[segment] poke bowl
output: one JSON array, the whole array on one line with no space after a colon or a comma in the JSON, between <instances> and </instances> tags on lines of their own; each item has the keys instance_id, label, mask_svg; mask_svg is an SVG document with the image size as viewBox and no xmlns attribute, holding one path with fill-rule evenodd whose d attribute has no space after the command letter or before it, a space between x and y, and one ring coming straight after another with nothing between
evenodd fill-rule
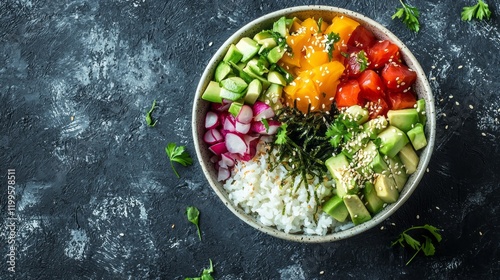
<instances>
[{"instance_id":1,"label":"poke bowl","mask_svg":"<svg viewBox=\"0 0 500 280\"><path fill-rule=\"evenodd\" d=\"M435 112L433 95L425 74L415 57L402 41L380 24L357 12L331 6L297 6L269 13L245 25L226 40L211 59L201 77L194 98L192 117L193 140L198 160L211 187L232 213L252 227L269 235L290 241L318 243L345 239L364 232L385 220L407 201L425 173L433 150L435 138Z\"/></svg>"}]
</instances>

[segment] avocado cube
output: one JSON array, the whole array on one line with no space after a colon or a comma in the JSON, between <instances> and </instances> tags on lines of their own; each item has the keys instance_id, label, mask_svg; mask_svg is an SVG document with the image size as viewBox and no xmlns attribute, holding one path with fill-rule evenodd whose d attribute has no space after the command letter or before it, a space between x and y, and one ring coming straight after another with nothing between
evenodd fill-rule
<instances>
[{"instance_id":1,"label":"avocado cube","mask_svg":"<svg viewBox=\"0 0 500 280\"><path fill-rule=\"evenodd\" d=\"M350 169L348 160L344 154L340 153L340 154L331 157L326 160L325 164L330 173L336 182L336 189L337 195L341 198L347 194L354 194L357 192L358 188L355 182L354 177L353 171Z\"/></svg>"},{"instance_id":2,"label":"avocado cube","mask_svg":"<svg viewBox=\"0 0 500 280\"><path fill-rule=\"evenodd\" d=\"M382 156L378 151L377 153L373 158L373 159L370 164L370 166L373 171L374 172L378 174L383 174L387 175L390 173L390 169L386 162L384 160Z\"/></svg>"},{"instance_id":3,"label":"avocado cube","mask_svg":"<svg viewBox=\"0 0 500 280\"><path fill-rule=\"evenodd\" d=\"M259 97L262 92L262 83L257 79L253 79L248 85L246 94L244 98L245 103L250 104L254 104L255 102Z\"/></svg>"},{"instance_id":4,"label":"avocado cube","mask_svg":"<svg viewBox=\"0 0 500 280\"><path fill-rule=\"evenodd\" d=\"M232 71L231 66L227 63L225 61L221 61L218 65L215 71L215 81L219 82L228 76Z\"/></svg>"},{"instance_id":5,"label":"avocado cube","mask_svg":"<svg viewBox=\"0 0 500 280\"><path fill-rule=\"evenodd\" d=\"M407 135L412 145L415 150L419 150L426 146L427 142L423 126L421 123L417 123L414 128L410 129L407 133Z\"/></svg>"},{"instance_id":6,"label":"avocado cube","mask_svg":"<svg viewBox=\"0 0 500 280\"><path fill-rule=\"evenodd\" d=\"M221 89L220 87L220 98L229 100L234 101L236 101L242 98L243 97L245 92L240 93L231 91L226 89L227 88L222 87Z\"/></svg>"},{"instance_id":7,"label":"avocado cube","mask_svg":"<svg viewBox=\"0 0 500 280\"><path fill-rule=\"evenodd\" d=\"M365 182L365 186L362 190L366 208L368 209L370 213L375 214L379 212L384 208L385 202L380 199L377 194L375 190L375 186L370 182Z\"/></svg>"},{"instance_id":8,"label":"avocado cube","mask_svg":"<svg viewBox=\"0 0 500 280\"><path fill-rule=\"evenodd\" d=\"M406 169L400 158L397 155L392 158L386 158L390 171L394 180L396 184L396 186L399 192L401 192L408 179L408 174L406 173Z\"/></svg>"},{"instance_id":9,"label":"avocado cube","mask_svg":"<svg viewBox=\"0 0 500 280\"><path fill-rule=\"evenodd\" d=\"M381 144L379 150L381 153L390 157L394 157L405 145L409 143L409 140L406 134L395 126L390 125L378 135L381 140Z\"/></svg>"},{"instance_id":10,"label":"avocado cube","mask_svg":"<svg viewBox=\"0 0 500 280\"><path fill-rule=\"evenodd\" d=\"M228 110L228 112L232 114L232 115L236 117L240 112L243 105L242 103L234 101L235 102L232 102Z\"/></svg>"},{"instance_id":11,"label":"avocado cube","mask_svg":"<svg viewBox=\"0 0 500 280\"><path fill-rule=\"evenodd\" d=\"M386 203L392 203L396 202L399 197L399 193L395 182L391 175L387 175L381 174L375 179L374 187L375 185L375 190L379 198Z\"/></svg>"},{"instance_id":12,"label":"avocado cube","mask_svg":"<svg viewBox=\"0 0 500 280\"><path fill-rule=\"evenodd\" d=\"M411 144L407 144L400 150L399 154L398 154L406 169L406 173L408 174L412 174L416 171L419 161L419 157L416 153Z\"/></svg>"},{"instance_id":13,"label":"avocado cube","mask_svg":"<svg viewBox=\"0 0 500 280\"><path fill-rule=\"evenodd\" d=\"M278 45L278 46L275 47L271 49L267 55L267 60L271 63L273 64L278 62L282 57L286 51L286 48Z\"/></svg>"},{"instance_id":14,"label":"avocado cube","mask_svg":"<svg viewBox=\"0 0 500 280\"><path fill-rule=\"evenodd\" d=\"M231 63L238 63L242 58L243 57L242 53L238 50L234 44L231 44L228 50L223 59L224 62Z\"/></svg>"},{"instance_id":15,"label":"avocado cube","mask_svg":"<svg viewBox=\"0 0 500 280\"><path fill-rule=\"evenodd\" d=\"M368 134L370 139L376 139L379 133L386 128L388 124L387 119L383 116L379 116L375 118L370 120L363 124L363 130Z\"/></svg>"},{"instance_id":16,"label":"avocado cube","mask_svg":"<svg viewBox=\"0 0 500 280\"><path fill-rule=\"evenodd\" d=\"M370 214L359 197L358 195L354 194L352 195L347 195L343 197L343 200L351 218L351 219L355 225L357 225L367 221L371 219L371 215Z\"/></svg>"},{"instance_id":17,"label":"avocado cube","mask_svg":"<svg viewBox=\"0 0 500 280\"><path fill-rule=\"evenodd\" d=\"M406 132L413 128L415 124L419 123L420 119L416 108L411 108L410 109L390 110L387 113L387 117L390 125L394 126L398 128L404 132Z\"/></svg>"},{"instance_id":18,"label":"avocado cube","mask_svg":"<svg viewBox=\"0 0 500 280\"><path fill-rule=\"evenodd\" d=\"M419 122L424 125L425 125L427 119L426 114L426 104L424 99L418 99L416 105L417 105L416 109L418 113L419 117Z\"/></svg>"},{"instance_id":19,"label":"avocado cube","mask_svg":"<svg viewBox=\"0 0 500 280\"><path fill-rule=\"evenodd\" d=\"M336 220L340 222L344 222L348 216L350 214L349 213L343 201L343 199L336 195L335 195L325 202L322 206L323 211L331 216Z\"/></svg>"},{"instance_id":20,"label":"avocado cube","mask_svg":"<svg viewBox=\"0 0 500 280\"><path fill-rule=\"evenodd\" d=\"M203 93L201 98L207 101L213 102L216 103L222 103L222 99L220 95L221 89L220 84L214 81L210 81L207 87Z\"/></svg>"},{"instance_id":21,"label":"avocado cube","mask_svg":"<svg viewBox=\"0 0 500 280\"><path fill-rule=\"evenodd\" d=\"M256 74L256 75L263 76L264 74L269 72L269 70L267 67L267 60L263 60L255 58L254 58L249 61L248 61L246 65L243 69L245 70L243 71L247 73L250 71Z\"/></svg>"},{"instance_id":22,"label":"avocado cube","mask_svg":"<svg viewBox=\"0 0 500 280\"><path fill-rule=\"evenodd\" d=\"M238 77L230 77L225 79L220 82L221 86L229 91L235 92L236 93L240 93L244 91L247 87L248 85L242 78Z\"/></svg>"},{"instance_id":23,"label":"avocado cube","mask_svg":"<svg viewBox=\"0 0 500 280\"><path fill-rule=\"evenodd\" d=\"M351 119L360 125L363 124L368 121L369 117L369 113L368 110L358 105L354 105L349 107L345 110L345 114Z\"/></svg>"},{"instance_id":24,"label":"avocado cube","mask_svg":"<svg viewBox=\"0 0 500 280\"><path fill-rule=\"evenodd\" d=\"M275 71L270 71L268 74L267 78L269 82L283 86L286 86L287 83L285 78L279 72Z\"/></svg>"},{"instance_id":25,"label":"avocado cube","mask_svg":"<svg viewBox=\"0 0 500 280\"><path fill-rule=\"evenodd\" d=\"M258 99L262 101L269 105L275 111L283 107L282 102L281 104L281 99L283 88L283 86L276 84L271 84L264 93Z\"/></svg>"},{"instance_id":26,"label":"avocado cube","mask_svg":"<svg viewBox=\"0 0 500 280\"><path fill-rule=\"evenodd\" d=\"M235 46L242 55L241 61L243 62L247 62L248 61L256 55L260 48L259 44L255 41L252 39L248 37L242 37Z\"/></svg>"},{"instance_id":27,"label":"avocado cube","mask_svg":"<svg viewBox=\"0 0 500 280\"><path fill-rule=\"evenodd\" d=\"M282 37L286 37L288 34L286 18L285 17L281 17L280 19L273 23L273 31L279 33Z\"/></svg>"},{"instance_id":28,"label":"avocado cube","mask_svg":"<svg viewBox=\"0 0 500 280\"><path fill-rule=\"evenodd\" d=\"M356 169L358 173L363 175L363 177L367 178L372 176L373 175L373 171L370 165L374 158L378 153L378 150L375 144L371 141L369 141L364 148L360 150L354 155L353 160L353 161L358 163Z\"/></svg>"}]
</instances>

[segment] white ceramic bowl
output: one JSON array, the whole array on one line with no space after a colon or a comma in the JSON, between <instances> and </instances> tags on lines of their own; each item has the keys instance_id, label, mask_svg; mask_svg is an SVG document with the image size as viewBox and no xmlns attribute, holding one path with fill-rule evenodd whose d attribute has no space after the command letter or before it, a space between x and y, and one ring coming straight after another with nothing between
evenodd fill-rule
<instances>
[{"instance_id":1,"label":"white ceramic bowl","mask_svg":"<svg viewBox=\"0 0 500 280\"><path fill-rule=\"evenodd\" d=\"M433 150L435 139L435 111L433 95L425 74L417 60L406 46L392 33L380 24L365 16L355 12L341 8L326 6L298 6L276 11L263 16L245 25L226 40L211 59L202 75L196 90L193 107L192 120L193 138L198 160L210 185L222 201L235 215L251 226L267 234L290 241L320 243L318 242L329 242L344 239L361 233L377 225L386 219L398 209L407 200L418 185L425 172ZM295 16L301 19L311 17L318 18L322 17L325 21L330 22L337 15L344 15L356 20L365 27L373 32L378 39L388 39L398 46L403 59L409 67L417 72L417 81L413 87L419 98L425 99L427 120L426 126L427 145L420 153L420 160L417 171L410 176L397 202L390 204L369 221L345 230L328 234L323 236L289 233L284 232L272 227L262 225L253 217L247 214L228 199L228 194L221 183L217 181L217 173L213 165L210 161L211 153L203 140L205 115L209 108L209 102L202 100L201 96L209 82L213 77L216 66L222 59L231 43L235 43L241 38L246 36L251 37L259 31L272 28L272 24L282 16L291 17Z\"/></svg>"}]
</instances>

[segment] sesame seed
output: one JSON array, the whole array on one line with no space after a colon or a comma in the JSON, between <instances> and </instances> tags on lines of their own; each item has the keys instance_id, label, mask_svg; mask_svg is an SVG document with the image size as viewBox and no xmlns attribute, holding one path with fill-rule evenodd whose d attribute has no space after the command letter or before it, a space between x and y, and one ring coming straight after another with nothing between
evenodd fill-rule
<instances>
[{"instance_id":1,"label":"sesame seed","mask_svg":"<svg viewBox=\"0 0 500 280\"><path fill-rule=\"evenodd\" d=\"M458 69L462 69L463 67L464 66L460 65L459 64Z\"/></svg>"},{"instance_id":2,"label":"sesame seed","mask_svg":"<svg viewBox=\"0 0 500 280\"><path fill-rule=\"evenodd\" d=\"M445 129L448 129L448 125L447 126L446 124Z\"/></svg>"},{"instance_id":3,"label":"sesame seed","mask_svg":"<svg viewBox=\"0 0 500 280\"><path fill-rule=\"evenodd\" d=\"M471 109L474 109L473 105L469 105L470 110Z\"/></svg>"},{"instance_id":4,"label":"sesame seed","mask_svg":"<svg viewBox=\"0 0 500 280\"><path fill-rule=\"evenodd\" d=\"M458 101L455 102L455 103L458 107L460 105Z\"/></svg>"},{"instance_id":5,"label":"sesame seed","mask_svg":"<svg viewBox=\"0 0 500 280\"><path fill-rule=\"evenodd\" d=\"M417 219L421 218L420 217L417 213L416 218Z\"/></svg>"},{"instance_id":6,"label":"sesame seed","mask_svg":"<svg viewBox=\"0 0 500 280\"><path fill-rule=\"evenodd\" d=\"M453 97L453 95L449 95L449 99L452 99Z\"/></svg>"},{"instance_id":7,"label":"sesame seed","mask_svg":"<svg viewBox=\"0 0 500 280\"><path fill-rule=\"evenodd\" d=\"M482 132L481 134L482 136L486 136L486 133Z\"/></svg>"},{"instance_id":8,"label":"sesame seed","mask_svg":"<svg viewBox=\"0 0 500 280\"><path fill-rule=\"evenodd\" d=\"M480 231L479 234L481 236L484 234Z\"/></svg>"},{"instance_id":9,"label":"sesame seed","mask_svg":"<svg viewBox=\"0 0 500 280\"><path fill-rule=\"evenodd\" d=\"M440 208L438 206L434 207L438 210L440 210Z\"/></svg>"}]
</instances>

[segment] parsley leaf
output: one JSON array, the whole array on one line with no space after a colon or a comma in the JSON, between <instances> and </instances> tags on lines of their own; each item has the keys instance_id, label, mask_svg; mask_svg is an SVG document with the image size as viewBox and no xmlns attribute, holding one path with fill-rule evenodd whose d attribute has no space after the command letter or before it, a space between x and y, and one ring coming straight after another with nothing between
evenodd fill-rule
<instances>
[{"instance_id":1,"label":"parsley leaf","mask_svg":"<svg viewBox=\"0 0 500 280\"><path fill-rule=\"evenodd\" d=\"M153 122L152 113L157 106L156 105L156 100L154 100L151 108L146 114L145 120L146 118L146 124L151 127L154 127L156 125L157 121L158 120L154 121Z\"/></svg>"},{"instance_id":2,"label":"parsley leaf","mask_svg":"<svg viewBox=\"0 0 500 280\"><path fill-rule=\"evenodd\" d=\"M318 28L318 33L321 33L321 27L323 23L323 19L324 18L320 17L317 22Z\"/></svg>"},{"instance_id":3,"label":"parsley leaf","mask_svg":"<svg viewBox=\"0 0 500 280\"><path fill-rule=\"evenodd\" d=\"M280 127L279 127L277 132L276 137L275 143L281 145L281 144L285 144L287 141L287 126L289 126L285 123L282 123Z\"/></svg>"},{"instance_id":4,"label":"parsley leaf","mask_svg":"<svg viewBox=\"0 0 500 280\"><path fill-rule=\"evenodd\" d=\"M196 225L198 234L200 241L202 240L199 225L199 216L200 212L199 211L196 207L192 206L188 206L190 207L187 207L186 212L187 217L190 222Z\"/></svg>"},{"instance_id":5,"label":"parsley leaf","mask_svg":"<svg viewBox=\"0 0 500 280\"><path fill-rule=\"evenodd\" d=\"M214 278L210 274L214 272L213 267L213 265L211 259L209 259L210 265L210 267L203 270L201 275L199 276L201 277L188 278L190 277L184 279L186 280L214 280Z\"/></svg>"},{"instance_id":6,"label":"parsley leaf","mask_svg":"<svg viewBox=\"0 0 500 280\"><path fill-rule=\"evenodd\" d=\"M418 32L420 29L419 17L420 15L418 8L415 7L404 3L403 0L400 0L401 5L402 3L402 8L397 9L395 14L392 15L392 19L398 18L402 20L402 21L411 31Z\"/></svg>"},{"instance_id":7,"label":"parsley leaf","mask_svg":"<svg viewBox=\"0 0 500 280\"><path fill-rule=\"evenodd\" d=\"M362 72L367 69L368 63L368 59L367 59L365 51L361 50L357 55L357 60L360 66L359 72Z\"/></svg>"},{"instance_id":8,"label":"parsley leaf","mask_svg":"<svg viewBox=\"0 0 500 280\"><path fill-rule=\"evenodd\" d=\"M338 33L337 33L332 32L327 35L326 34L325 50L327 51L329 59L329 61L331 61L333 57L334 44L339 41L340 41L340 37Z\"/></svg>"},{"instance_id":9,"label":"parsley leaf","mask_svg":"<svg viewBox=\"0 0 500 280\"><path fill-rule=\"evenodd\" d=\"M263 118L262 117L261 122L264 126L266 130L266 134L269 130L269 124L267 119Z\"/></svg>"},{"instance_id":10,"label":"parsley leaf","mask_svg":"<svg viewBox=\"0 0 500 280\"><path fill-rule=\"evenodd\" d=\"M335 120L328 128L325 135L329 140L330 144L335 148L339 147L343 143L347 142L360 130L359 126L356 122L345 115L341 113Z\"/></svg>"},{"instance_id":11,"label":"parsley leaf","mask_svg":"<svg viewBox=\"0 0 500 280\"><path fill-rule=\"evenodd\" d=\"M488 4L487 4L481 0L478 0L477 4L473 6L467 6L463 8L461 15L461 19L464 21L470 21L474 18L478 19L479 20L483 20L484 18L489 19L491 15L491 11L489 9Z\"/></svg>"},{"instance_id":12,"label":"parsley leaf","mask_svg":"<svg viewBox=\"0 0 500 280\"><path fill-rule=\"evenodd\" d=\"M422 242L409 235L408 232L418 230L425 230L432 234L435 239L439 242L443 239L439 232L440 230L433 226L427 224L422 226L417 226L411 227L407 229L400 234L398 239L392 242L391 246L398 244L404 248L404 242L416 251L412 257L407 261L406 266L414 259L417 254L421 251L423 252L425 256L431 256L435 254L435 247L433 243L433 239L432 239L425 235L421 234L425 241Z\"/></svg>"},{"instance_id":13,"label":"parsley leaf","mask_svg":"<svg viewBox=\"0 0 500 280\"><path fill-rule=\"evenodd\" d=\"M168 157L169 157L171 166L174 172L179 179L180 177L175 168L172 162L176 162L184 166L191 165L192 163L192 159L185 149L185 146L179 146L177 147L175 143L169 143L165 149L166 152Z\"/></svg>"}]
</instances>

